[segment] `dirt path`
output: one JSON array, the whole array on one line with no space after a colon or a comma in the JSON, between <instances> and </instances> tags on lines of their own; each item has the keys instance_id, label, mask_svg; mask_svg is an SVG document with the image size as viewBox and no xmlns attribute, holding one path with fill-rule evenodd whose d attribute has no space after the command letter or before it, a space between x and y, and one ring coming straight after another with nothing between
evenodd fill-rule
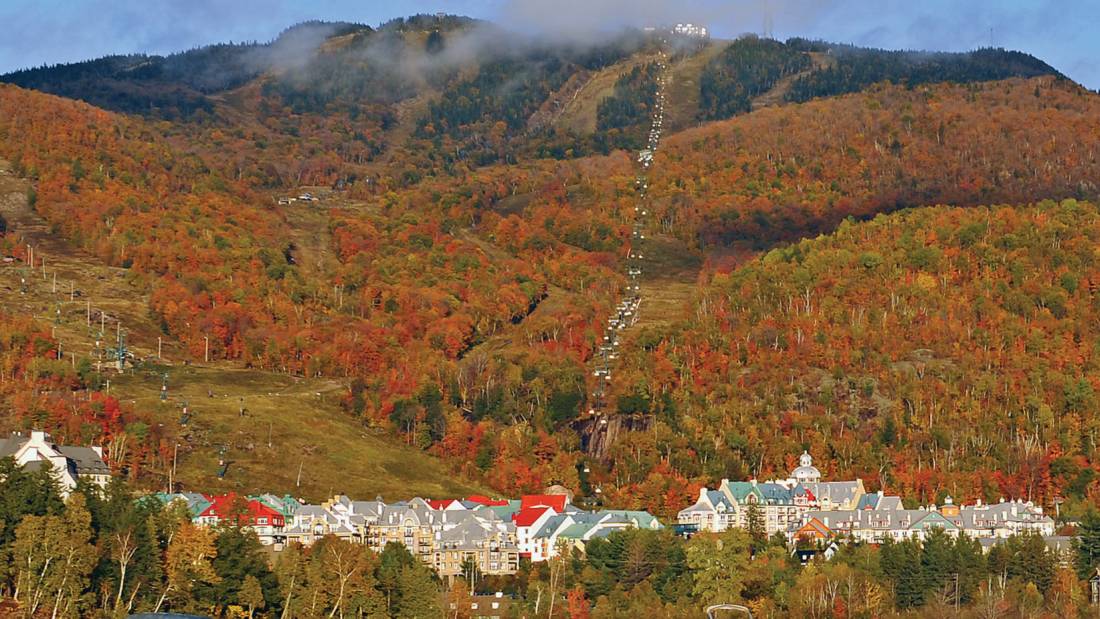
<instances>
[{"instance_id":1,"label":"dirt path","mask_svg":"<svg viewBox=\"0 0 1100 619\"><path fill-rule=\"evenodd\" d=\"M665 124L669 134L691 127L698 123L700 90L699 80L704 66L725 49L729 41L714 40L701 50L677 61L671 66Z\"/></svg>"}]
</instances>

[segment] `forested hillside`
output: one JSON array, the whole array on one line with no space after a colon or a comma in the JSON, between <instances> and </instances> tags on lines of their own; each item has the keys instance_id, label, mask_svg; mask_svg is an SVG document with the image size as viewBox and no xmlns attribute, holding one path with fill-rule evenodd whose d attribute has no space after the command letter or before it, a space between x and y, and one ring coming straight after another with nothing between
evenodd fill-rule
<instances>
[{"instance_id":1,"label":"forested hillside","mask_svg":"<svg viewBox=\"0 0 1100 619\"><path fill-rule=\"evenodd\" d=\"M689 477L719 478L782 473L791 456L808 447L827 455L829 477L861 476L875 485L917 500L942 502L945 493L968 500L1020 496L1047 503L1056 495L1085 501L1093 494L1098 347L1100 213L1095 205L1068 200L1025 207L932 207L908 210L862 223L844 222L834 234L773 250L733 272L713 275L695 301L690 321L671 329L643 334L631 362L630 382L654 401L653 411L663 422L653 436L640 437L628 449L650 454L645 466L622 454L623 467L671 467Z\"/></svg>"},{"instance_id":2,"label":"forested hillside","mask_svg":"<svg viewBox=\"0 0 1100 619\"><path fill-rule=\"evenodd\" d=\"M1010 210L934 211L856 225L879 214L936 204L971 206L1096 197L1099 104L1095 96L1055 76L976 83L1005 76L1052 74L1042 63L1000 52L938 57L930 66L901 54L876 75L905 84L867 86L865 71L836 83L830 72L882 55L797 41L739 40L694 66L698 45L670 55L671 75L698 76L698 119L719 119L665 138L648 176L648 208L658 223L652 271L671 275L663 314L635 338L629 368L612 386L607 408L647 419L619 435L607 461L595 462L581 438L595 383L589 364L626 281L623 266L635 249L630 221L642 204L634 156L620 148L643 146L655 96L655 36L629 31L595 46L520 44L516 36L468 19L430 17L403 19L375 29L351 24L305 24L267 44L220 46L169 57L112 59L13 74L8 80L86 100L115 111L13 86L0 86L0 155L33 184L34 208L54 230L148 291L148 316L193 361L213 361L291 377L339 381L344 415L365 426L441 457L464 475L510 494L559 483L667 514L681 504L696 482L784 468L787 454L825 442L840 473L854 473L931 500L929 465L962 496L1011 491L1049 500L1056 488L1007 462L1015 437L997 433L989 446L968 444L936 422L950 400L976 425L1019 414L1028 399L993 388L977 353L954 362L946 333L975 338L990 316L951 314L980 308L978 288L953 297L948 286L1015 281L1001 293L1006 329L1090 342L1085 249L1069 257L1047 253L1020 227L1020 248L987 237L929 257L913 245L957 236L983 212L1011 222ZM1065 428L1055 423L1032 450L1064 470L1064 483L1089 486L1091 448L1064 443ZM1086 244L1092 206L1024 207L1018 217L1045 228L1045 217L1067 222L1061 248ZM791 280L777 266L831 242L872 266L821 269ZM813 78L854 94L750 112L755 98ZM1062 378L1043 378L1031 395L1061 422L1069 412L1064 389L1090 379L1043 349ZM594 134L573 133L555 119L602 72ZM890 363L956 371L919 403ZM896 329L934 318L964 325L926 333L913 326L908 347L860 338L871 323ZM760 328L790 313L809 290L810 322ZM190 109L169 110L150 98L126 98L132 90L164 95ZM856 304L857 276L872 276L874 298ZM325 194L322 202L277 203L306 190ZM854 454L853 439L881 439L870 455ZM15 233L3 238L15 260L25 259ZM829 293L844 311L819 314ZM1004 479L978 484L980 474L1004 470ZM1022 344L989 342L996 355ZM801 244L844 225L836 238ZM1023 357L997 361L1020 373ZM1074 283L1059 279L1073 258ZM1022 298L1014 287L1042 281ZM740 263L773 249L764 262Z\"/></svg>"},{"instance_id":3,"label":"forested hillside","mask_svg":"<svg viewBox=\"0 0 1100 619\"><path fill-rule=\"evenodd\" d=\"M720 55L706 64L700 78L700 117L707 120L720 120L751 111L753 98L763 94L773 87L781 78L808 69L812 63L809 55L798 49L773 40L744 37L728 45Z\"/></svg>"},{"instance_id":4,"label":"forested hillside","mask_svg":"<svg viewBox=\"0 0 1100 619\"><path fill-rule=\"evenodd\" d=\"M786 97L791 101L801 102L816 98L857 92L870 85L886 81L913 86L924 84L945 82L964 83L1001 80L1015 77L1060 76L1059 72L1045 62L1024 53L987 48L967 53L938 53L907 51L891 51L832 44L795 38L787 42L788 48L799 51L826 53L836 61L834 65L799 78Z\"/></svg>"},{"instance_id":5,"label":"forested hillside","mask_svg":"<svg viewBox=\"0 0 1100 619\"><path fill-rule=\"evenodd\" d=\"M849 216L861 218L903 207L942 203L966 205L993 202L1023 202L1036 197L1088 197L1096 194L1100 159L1100 135L1093 120L1100 111L1100 100L1076 86L1050 77L962 86L942 85L914 89L885 85L854 95L758 112L751 115L686 131L669 138L650 183L659 219L666 230L683 238L717 246L740 242L762 247L827 231Z\"/></svg>"}]
</instances>

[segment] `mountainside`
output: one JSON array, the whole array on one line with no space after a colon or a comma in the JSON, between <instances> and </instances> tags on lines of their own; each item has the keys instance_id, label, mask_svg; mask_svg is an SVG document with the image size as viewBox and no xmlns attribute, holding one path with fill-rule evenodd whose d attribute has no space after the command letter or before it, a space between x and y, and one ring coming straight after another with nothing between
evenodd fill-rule
<instances>
[{"instance_id":1,"label":"mountainside","mask_svg":"<svg viewBox=\"0 0 1100 619\"><path fill-rule=\"evenodd\" d=\"M883 85L856 95L822 100L803 105L761 110L748 116L679 133L668 139L650 183L659 220L666 230L707 245L746 243L759 247L829 231L847 216L861 218L903 207L943 203L1025 202L1036 197L1087 197L1095 195L1100 137L1092 120L1100 111L1100 99L1074 85L1050 77L962 86L947 85L913 88Z\"/></svg>"},{"instance_id":2,"label":"mountainside","mask_svg":"<svg viewBox=\"0 0 1100 619\"><path fill-rule=\"evenodd\" d=\"M43 225L99 264L122 272L144 317L132 319L130 347L150 359L162 338L172 363L114 383L142 424L163 424L163 446L185 433L177 410L151 402L160 372L192 398L198 385L242 399L273 384L307 408L312 387L321 413L404 442L402 449L430 451L414 482L432 487L429 468L512 494L557 484L668 514L698 482L779 468L785 456L810 446L830 446L837 474L861 473L880 484L928 494L931 481L957 484L959 496L1023 488L1047 500L1058 487L1031 481L1007 460L1012 437L998 433L980 457L962 457L941 419L945 399L913 401L921 383L896 367L946 368L936 388L979 428L1028 406L1075 414L1064 393L1093 379L1042 349L1058 379L1042 380L1028 401L988 386L1025 366L1024 357L999 358L1003 373L982 370L977 351L952 349L946 333L972 338L990 316L976 314L982 290L997 292L997 322L1021 337L987 344L997 351L1071 333L1090 343L1092 309L1086 296L1093 208L1079 205L919 210L926 205L1022 204L1096 197L1099 100L1035 58L998 50L931 56L845 48L799 40L698 41L630 31L590 46L532 42L474 19L421 16L380 26L304 23L270 43L215 46L168 57L122 57L10 74L0 88L0 154L34 187L26 196ZM232 403L191 403L217 412L206 433L237 432L228 481L242 488L288 482L289 472L264 477L263 422L283 418L278 398L265 391L255 419L232 419ZM41 287L24 296L18 284L31 258L23 223L0 237L16 264L4 266L10 293L41 319L60 305L58 326L85 351L97 338L80 320L81 300ZM634 284L642 300L613 381L593 372L609 323ZM1091 468L1091 447L1066 442L1066 425L1049 424L1029 450L1049 465L1063 456ZM218 441L185 455L185 483L208 480ZM132 465L149 484L163 483L164 448ZM986 220L978 238L931 257L918 246L957 237ZM848 253L836 264L786 272L776 265L818 260L833 243ZM863 336L871 323L879 330L913 328L903 346ZM74 392L97 391L107 375L89 370ZM932 314L954 326L931 333L915 328ZM886 436L869 454L854 454L852 444ZM993 469L1005 472L995 487L975 481ZM85 435L112 437L138 420ZM58 432L75 433L63 420L39 420ZM660 145L649 166L636 153ZM246 382L229 369L254 371Z\"/></svg>"},{"instance_id":3,"label":"mountainside","mask_svg":"<svg viewBox=\"0 0 1100 619\"><path fill-rule=\"evenodd\" d=\"M804 448L826 455L829 478L859 477L918 501L942 503L944 495L989 501L1001 496L1021 496L1047 504L1056 496L1085 501L1095 474L1095 417L1100 299L1100 211L1092 204L1069 201L1021 207L930 207L908 210L862 223L845 222L833 234L775 249L729 273L713 275L702 288L684 321L670 328L640 333L623 379L652 402L651 411L663 423L651 436L639 436L652 460L633 467L671 467L689 477L716 478L782 474Z\"/></svg>"}]
</instances>

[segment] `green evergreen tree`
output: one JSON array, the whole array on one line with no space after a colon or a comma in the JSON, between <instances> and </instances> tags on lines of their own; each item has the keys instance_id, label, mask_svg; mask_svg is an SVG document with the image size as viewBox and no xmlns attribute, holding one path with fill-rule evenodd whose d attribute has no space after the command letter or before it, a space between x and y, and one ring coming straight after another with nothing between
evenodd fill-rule
<instances>
[{"instance_id":1,"label":"green evergreen tree","mask_svg":"<svg viewBox=\"0 0 1100 619\"><path fill-rule=\"evenodd\" d=\"M1090 509L1083 518L1077 529L1078 536L1074 541L1075 559L1074 564L1078 577L1085 580L1095 575L1096 569L1100 564L1100 514L1094 509Z\"/></svg>"},{"instance_id":2,"label":"green evergreen tree","mask_svg":"<svg viewBox=\"0 0 1100 619\"><path fill-rule=\"evenodd\" d=\"M0 459L0 552L15 539L15 530L23 518L30 515L41 516L60 513L64 507L60 494L58 483L50 468L44 467L34 471L29 471L10 458Z\"/></svg>"},{"instance_id":3,"label":"green evergreen tree","mask_svg":"<svg viewBox=\"0 0 1100 619\"><path fill-rule=\"evenodd\" d=\"M883 573L893 584L896 604L899 610L919 606L924 602L925 587L921 562L921 546L916 540L909 539L899 542L888 541L880 548L880 566Z\"/></svg>"},{"instance_id":4,"label":"green evergreen tree","mask_svg":"<svg viewBox=\"0 0 1100 619\"><path fill-rule=\"evenodd\" d=\"M399 606L401 592L399 584L402 571L416 565L417 560L404 545L394 542L390 542L383 548L376 571L376 577L379 588L385 596L387 608L391 613Z\"/></svg>"},{"instance_id":5,"label":"green evergreen tree","mask_svg":"<svg viewBox=\"0 0 1100 619\"><path fill-rule=\"evenodd\" d=\"M1004 545L1007 558L1005 572L1008 578L1034 584L1041 591L1048 591L1054 579L1055 558L1048 548L1044 539L1038 533L1034 532L1011 536Z\"/></svg>"},{"instance_id":6,"label":"green evergreen tree","mask_svg":"<svg viewBox=\"0 0 1100 619\"><path fill-rule=\"evenodd\" d=\"M754 542L754 549L758 548L766 542L767 538L766 528L763 511L758 503L754 502L749 504L747 511L747 529L750 536Z\"/></svg>"},{"instance_id":7,"label":"green evergreen tree","mask_svg":"<svg viewBox=\"0 0 1100 619\"><path fill-rule=\"evenodd\" d=\"M254 532L245 528L237 527L225 527L219 530L215 542L217 554L212 563L214 570L218 577L216 582L200 586L196 592L198 597L205 600L215 607L234 602L244 606L244 602L241 598L241 592L246 580L251 577L260 583L266 603L270 607L274 607L280 603L277 579L269 566L264 548Z\"/></svg>"},{"instance_id":8,"label":"green evergreen tree","mask_svg":"<svg viewBox=\"0 0 1100 619\"><path fill-rule=\"evenodd\" d=\"M439 587L430 569L418 562L413 565L403 568L400 572L398 579L398 587L399 597L396 609L395 616L412 619L426 619L438 617L441 613Z\"/></svg>"},{"instance_id":9,"label":"green evergreen tree","mask_svg":"<svg viewBox=\"0 0 1100 619\"><path fill-rule=\"evenodd\" d=\"M953 581L955 570L955 543L943 529L937 527L929 530L921 546L920 562L921 566L921 584L925 593L943 592L949 580Z\"/></svg>"}]
</instances>

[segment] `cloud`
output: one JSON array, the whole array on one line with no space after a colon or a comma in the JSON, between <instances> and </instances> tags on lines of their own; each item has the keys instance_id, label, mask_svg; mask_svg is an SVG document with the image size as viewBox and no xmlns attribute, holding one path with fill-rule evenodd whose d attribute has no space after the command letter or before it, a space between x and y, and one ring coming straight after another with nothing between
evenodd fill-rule
<instances>
[{"instance_id":1,"label":"cloud","mask_svg":"<svg viewBox=\"0 0 1100 619\"><path fill-rule=\"evenodd\" d=\"M269 40L291 24L310 19L354 21L374 25L397 16L442 11L490 19L525 33L579 40L597 39L620 27L699 21L724 38L763 30L766 15L770 13L777 37L804 36L885 48L960 51L991 44L1032 53L1093 88L1100 88L1100 39L1092 31L1100 21L1100 0L759 0L403 0L397 3L380 0L99 0L0 0L0 23L5 24L5 36L0 38L0 72L48 63L77 61L113 53L168 53L215 42Z\"/></svg>"}]
</instances>

